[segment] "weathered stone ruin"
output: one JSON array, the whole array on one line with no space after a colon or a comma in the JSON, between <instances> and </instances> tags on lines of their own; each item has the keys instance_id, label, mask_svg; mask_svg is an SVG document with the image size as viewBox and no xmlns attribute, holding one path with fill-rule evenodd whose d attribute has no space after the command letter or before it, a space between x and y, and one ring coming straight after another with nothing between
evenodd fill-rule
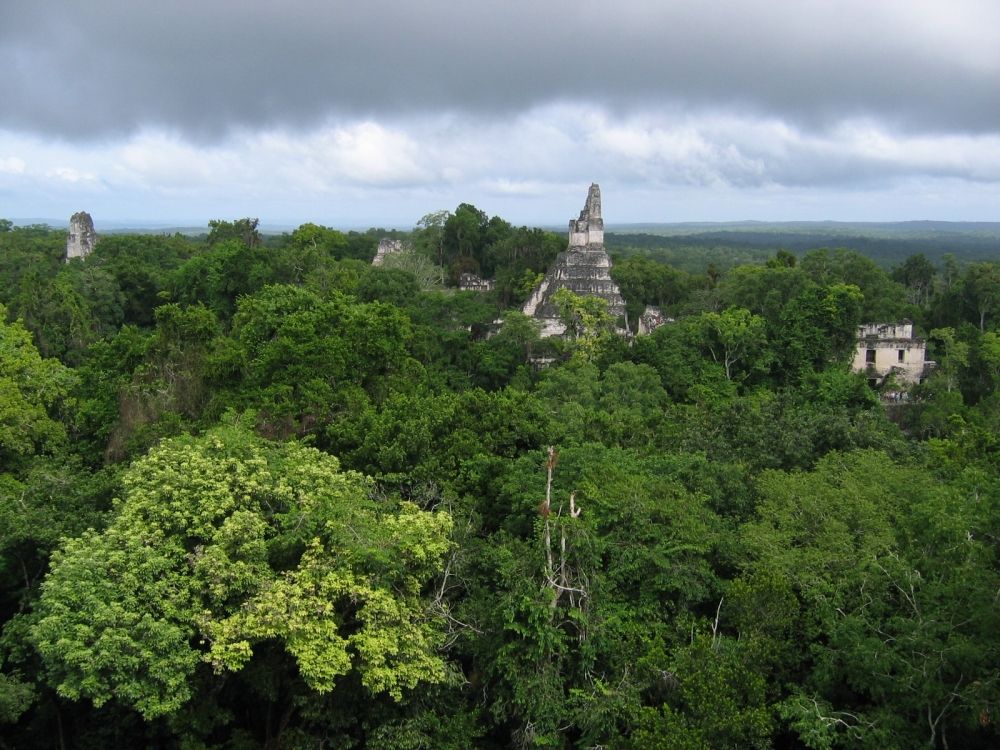
<instances>
[{"instance_id":1,"label":"weathered stone ruin","mask_svg":"<svg viewBox=\"0 0 1000 750\"><path fill-rule=\"evenodd\" d=\"M647 305L638 320L637 335L648 335L661 326L669 323L674 322L673 318L667 317L657 306Z\"/></svg>"},{"instance_id":2,"label":"weathered stone ruin","mask_svg":"<svg viewBox=\"0 0 1000 750\"><path fill-rule=\"evenodd\" d=\"M387 255L404 252L408 249L402 240L389 238L382 238L379 242L376 254L372 262L372 266L382 266Z\"/></svg>"},{"instance_id":3,"label":"weathered stone ruin","mask_svg":"<svg viewBox=\"0 0 1000 750\"><path fill-rule=\"evenodd\" d=\"M897 382L902 385L919 383L925 376L926 371L935 364L925 359L925 340L913 335L913 326L909 321L898 323L870 323L860 326L858 332L858 344L852 366L853 371L864 373L872 385L880 385L890 374L894 375Z\"/></svg>"},{"instance_id":4,"label":"weathered stone ruin","mask_svg":"<svg viewBox=\"0 0 1000 750\"><path fill-rule=\"evenodd\" d=\"M73 214L70 220L66 249L66 261L75 258L82 258L88 256L92 251L97 241L98 237L94 229L93 221L90 215L86 212L81 211Z\"/></svg>"},{"instance_id":5,"label":"weathered stone ruin","mask_svg":"<svg viewBox=\"0 0 1000 750\"><path fill-rule=\"evenodd\" d=\"M461 274L459 278L458 285L459 290L464 291L469 291L486 292L492 290L494 286L494 281L489 279L484 279L474 274L466 272Z\"/></svg>"},{"instance_id":6,"label":"weathered stone ruin","mask_svg":"<svg viewBox=\"0 0 1000 750\"><path fill-rule=\"evenodd\" d=\"M578 295L599 297L607 302L609 313L616 318L625 316L625 303L617 285L610 277L611 261L604 247L604 226L601 211L600 187L596 184L592 184L584 207L578 219L570 221L568 249L560 253L544 278L523 307L523 313L542 322L542 337L563 335L566 326L560 321L559 310L551 298L559 288L565 288Z\"/></svg>"}]
</instances>

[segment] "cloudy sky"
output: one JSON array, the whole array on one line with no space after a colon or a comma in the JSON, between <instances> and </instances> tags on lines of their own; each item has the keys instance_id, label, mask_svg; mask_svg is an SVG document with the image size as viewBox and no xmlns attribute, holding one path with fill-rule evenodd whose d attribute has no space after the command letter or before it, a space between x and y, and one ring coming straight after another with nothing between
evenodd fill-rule
<instances>
[{"instance_id":1,"label":"cloudy sky","mask_svg":"<svg viewBox=\"0 0 1000 750\"><path fill-rule=\"evenodd\" d=\"M265 224L323 223L333 226L410 226L425 213L467 202L518 223L562 224L581 208L590 181L601 183L607 222L767 220L1000 220L1000 2L993 0L381 0L1 0L0 28L0 217L64 218L82 208L102 220L205 223L210 218L260 217Z\"/></svg>"}]
</instances>

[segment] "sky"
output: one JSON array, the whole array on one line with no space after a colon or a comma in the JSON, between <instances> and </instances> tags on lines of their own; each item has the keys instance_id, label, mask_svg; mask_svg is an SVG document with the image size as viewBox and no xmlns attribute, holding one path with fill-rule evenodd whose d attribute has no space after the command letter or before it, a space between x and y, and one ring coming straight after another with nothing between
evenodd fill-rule
<instances>
[{"instance_id":1,"label":"sky","mask_svg":"<svg viewBox=\"0 0 1000 750\"><path fill-rule=\"evenodd\" d=\"M1000 221L1000 3L995 0L479 0L44 0L1 0L0 25L0 217L65 219L78 210L88 210L96 221L204 225L211 218L259 217L264 224L410 228L425 214L467 202L517 224L561 225L580 211L591 181L601 184L605 221L615 223L759 220L898 221L916 219Z\"/></svg>"}]
</instances>

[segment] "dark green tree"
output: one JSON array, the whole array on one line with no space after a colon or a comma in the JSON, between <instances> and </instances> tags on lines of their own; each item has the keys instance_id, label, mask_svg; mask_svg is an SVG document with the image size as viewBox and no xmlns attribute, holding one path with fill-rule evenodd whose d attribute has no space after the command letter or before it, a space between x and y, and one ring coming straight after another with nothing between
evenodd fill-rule
<instances>
[{"instance_id":1,"label":"dark green tree","mask_svg":"<svg viewBox=\"0 0 1000 750\"><path fill-rule=\"evenodd\" d=\"M244 218L232 221L218 220L209 221L209 232L206 240L210 246L223 242L233 240L239 241L247 247L255 247L261 244L261 236L258 230L259 218Z\"/></svg>"}]
</instances>

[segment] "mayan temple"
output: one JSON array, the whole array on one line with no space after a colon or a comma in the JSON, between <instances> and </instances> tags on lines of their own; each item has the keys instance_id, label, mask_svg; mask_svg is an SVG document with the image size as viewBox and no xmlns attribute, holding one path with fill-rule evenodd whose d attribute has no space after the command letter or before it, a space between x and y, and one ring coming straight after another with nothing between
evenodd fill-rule
<instances>
[{"instance_id":1,"label":"mayan temple","mask_svg":"<svg viewBox=\"0 0 1000 750\"><path fill-rule=\"evenodd\" d=\"M591 184L585 205L578 219L570 220L568 249L559 254L541 283L524 305L523 312L543 323L542 336L555 336L564 334L565 328L559 318L559 311L551 299L559 288L566 288L578 295L599 297L607 301L609 311L616 319L625 316L625 304L617 284L610 278L611 261L604 247L604 229L601 207L600 187L596 184Z\"/></svg>"},{"instance_id":2,"label":"mayan temple","mask_svg":"<svg viewBox=\"0 0 1000 750\"><path fill-rule=\"evenodd\" d=\"M389 238L382 238L379 242L376 254L372 262L372 266L382 266L389 255L405 252L408 249L402 240Z\"/></svg>"},{"instance_id":3,"label":"mayan temple","mask_svg":"<svg viewBox=\"0 0 1000 750\"><path fill-rule=\"evenodd\" d=\"M70 220L66 248L65 258L67 262L73 258L85 258L91 253L97 241L97 237L91 216L86 212L81 211L73 214Z\"/></svg>"}]
</instances>

